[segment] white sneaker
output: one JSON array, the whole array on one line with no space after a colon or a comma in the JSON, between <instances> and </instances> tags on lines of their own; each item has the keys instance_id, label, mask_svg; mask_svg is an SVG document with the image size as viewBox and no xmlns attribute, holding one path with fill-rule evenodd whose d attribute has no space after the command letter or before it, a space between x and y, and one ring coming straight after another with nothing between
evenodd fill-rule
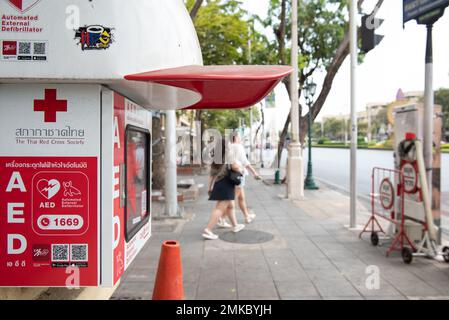
<instances>
[{"instance_id":1,"label":"white sneaker","mask_svg":"<svg viewBox=\"0 0 449 320\"><path fill-rule=\"evenodd\" d=\"M203 235L202 233L203 238L210 240L217 240L219 238L218 235L214 234L214 233L207 229L204 229Z\"/></svg>"},{"instance_id":2,"label":"white sneaker","mask_svg":"<svg viewBox=\"0 0 449 320\"><path fill-rule=\"evenodd\" d=\"M254 221L256 217L256 214L252 213L250 214L248 214L247 218L245 220L246 223L248 224Z\"/></svg>"},{"instance_id":3,"label":"white sneaker","mask_svg":"<svg viewBox=\"0 0 449 320\"><path fill-rule=\"evenodd\" d=\"M245 225L243 224L238 224L234 227L233 227L232 231L235 233L237 233L244 229L245 227Z\"/></svg>"},{"instance_id":4,"label":"white sneaker","mask_svg":"<svg viewBox=\"0 0 449 320\"><path fill-rule=\"evenodd\" d=\"M218 227L221 228L231 228L232 226L224 219L220 219L217 224Z\"/></svg>"}]
</instances>

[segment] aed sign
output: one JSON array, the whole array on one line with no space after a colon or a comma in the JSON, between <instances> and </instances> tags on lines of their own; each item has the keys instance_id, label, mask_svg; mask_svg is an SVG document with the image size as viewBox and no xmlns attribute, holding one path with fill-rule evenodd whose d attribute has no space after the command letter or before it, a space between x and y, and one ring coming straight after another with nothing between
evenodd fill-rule
<instances>
[{"instance_id":1,"label":"aed sign","mask_svg":"<svg viewBox=\"0 0 449 320\"><path fill-rule=\"evenodd\" d=\"M100 135L99 128L100 110L85 102L86 97L99 100L100 95L95 86L31 85L0 85L0 262L0 286L67 286L71 284L79 286L97 286L99 282L98 274L99 264L98 258L99 178L99 165ZM77 276L73 283L73 275Z\"/></svg>"}]
</instances>

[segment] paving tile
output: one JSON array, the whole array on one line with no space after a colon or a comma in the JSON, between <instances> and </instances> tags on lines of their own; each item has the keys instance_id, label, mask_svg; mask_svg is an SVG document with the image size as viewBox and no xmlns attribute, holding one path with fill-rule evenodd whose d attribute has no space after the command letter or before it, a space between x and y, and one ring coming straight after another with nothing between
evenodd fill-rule
<instances>
[{"instance_id":1,"label":"paving tile","mask_svg":"<svg viewBox=\"0 0 449 320\"><path fill-rule=\"evenodd\" d=\"M404 296L388 296L384 295L382 296L372 296L366 297L366 300L388 300L392 301L397 300L406 300L408 299Z\"/></svg>"},{"instance_id":2,"label":"paving tile","mask_svg":"<svg viewBox=\"0 0 449 320\"><path fill-rule=\"evenodd\" d=\"M195 300L196 298L198 286L198 281L188 282L184 281L183 285L184 289L185 299L188 300Z\"/></svg>"},{"instance_id":3,"label":"paving tile","mask_svg":"<svg viewBox=\"0 0 449 320\"><path fill-rule=\"evenodd\" d=\"M275 284L280 296L282 300L288 299L306 297L312 297L321 298L317 290L311 281L307 279L303 281L275 281Z\"/></svg>"},{"instance_id":4,"label":"paving tile","mask_svg":"<svg viewBox=\"0 0 449 320\"><path fill-rule=\"evenodd\" d=\"M411 266L404 265L399 254L394 252L390 258L384 257L389 244L385 240L380 247L372 247L367 234L360 240L357 232L348 231L344 226L347 221L348 197L323 187L317 192L306 192L306 199L296 202L278 200L278 195L285 192L285 186L266 186L250 180L247 189L248 207L257 213L257 219L246 228L273 233L274 239L268 243L251 245L229 243L222 241L204 241L201 236L214 204L208 201L203 189L197 202L183 203L188 218L173 232L166 232L155 228L151 239L128 269L112 299L151 299L162 243L167 238L181 241L185 299L246 300L268 300L367 299L371 300L436 299L449 298L449 265L425 259L416 259ZM368 266L378 266L380 273L380 289L371 291L366 285ZM359 219L361 224L368 220L369 213L361 201ZM196 176L195 179L202 183L207 182L207 176ZM242 216L237 209L237 218L242 222ZM227 231L218 229L217 234Z\"/></svg>"},{"instance_id":5,"label":"paving tile","mask_svg":"<svg viewBox=\"0 0 449 320\"><path fill-rule=\"evenodd\" d=\"M361 297L360 293L352 286L350 282L341 275L334 273L315 272L311 272L309 275L311 280L317 289L321 296L325 299L329 297Z\"/></svg>"},{"instance_id":6,"label":"paving tile","mask_svg":"<svg viewBox=\"0 0 449 320\"><path fill-rule=\"evenodd\" d=\"M233 268L211 268L203 267L201 270L200 281L203 282L235 282L235 272Z\"/></svg>"},{"instance_id":7,"label":"paving tile","mask_svg":"<svg viewBox=\"0 0 449 320\"><path fill-rule=\"evenodd\" d=\"M224 282L214 282L200 281L199 286L197 290L196 299L201 300L237 300L237 292L236 283L228 281Z\"/></svg>"},{"instance_id":8,"label":"paving tile","mask_svg":"<svg viewBox=\"0 0 449 320\"><path fill-rule=\"evenodd\" d=\"M247 280L240 280L237 282L238 294L239 299L242 299L242 297L265 298L268 299L274 297L278 297L278 293L275 286L273 280L267 279L262 282Z\"/></svg>"}]
</instances>

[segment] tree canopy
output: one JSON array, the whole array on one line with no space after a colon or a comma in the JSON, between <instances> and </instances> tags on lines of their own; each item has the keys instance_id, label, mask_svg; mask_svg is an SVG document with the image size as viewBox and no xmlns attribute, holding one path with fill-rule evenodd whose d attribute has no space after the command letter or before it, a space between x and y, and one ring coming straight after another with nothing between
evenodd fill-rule
<instances>
[{"instance_id":1,"label":"tree canopy","mask_svg":"<svg viewBox=\"0 0 449 320\"><path fill-rule=\"evenodd\" d=\"M256 16L251 15L243 9L240 0L186 0L187 8L191 11L203 53L204 65L217 64L290 64L291 22L291 2L287 0L269 0L269 9L267 19L263 20ZM301 88L306 82L308 78L316 76L316 72L320 71L325 73L324 82L318 85L321 89L312 108L314 120L320 112L330 92L335 76L349 53L348 10L348 0L301 0L298 7L299 77L300 84L299 95L301 95ZM298 105L300 113L301 142L307 133L308 115L303 113L302 106ZM225 115L229 117L239 117L237 112L218 114L223 111L200 112L200 118L211 120L214 116L205 114L214 112L217 119ZM255 21L261 22L265 28L272 28L275 35L274 39L269 39L255 28ZM288 132L290 118L288 116L281 137L281 146ZM289 77L283 80L289 92ZM377 0L377 6L381 6L384 0ZM358 0L359 8L365 0Z\"/></svg>"},{"instance_id":2,"label":"tree canopy","mask_svg":"<svg viewBox=\"0 0 449 320\"><path fill-rule=\"evenodd\" d=\"M256 64L268 64L272 58L271 55L270 44L266 37L255 29L254 25L257 18L251 15L243 9L240 1L234 0L186 0L187 9L191 12L198 3L202 3L193 18L194 23L199 40L203 56L204 65L233 65ZM203 129L210 128L215 128L221 131L228 128L237 128L241 122L240 119L249 127L249 112L246 110L203 110L196 113L195 119L203 122ZM256 107L253 112L255 122L259 120L260 116Z\"/></svg>"}]
</instances>

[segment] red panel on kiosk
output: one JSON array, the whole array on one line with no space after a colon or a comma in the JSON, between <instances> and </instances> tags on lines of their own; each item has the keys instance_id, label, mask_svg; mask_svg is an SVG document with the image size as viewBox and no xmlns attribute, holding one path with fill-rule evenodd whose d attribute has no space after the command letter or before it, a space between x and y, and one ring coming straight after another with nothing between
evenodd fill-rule
<instances>
[{"instance_id":1,"label":"red panel on kiosk","mask_svg":"<svg viewBox=\"0 0 449 320\"><path fill-rule=\"evenodd\" d=\"M0 220L0 240L5 250L0 256L1 270L0 275L1 286L66 286L71 272L79 272L80 286L96 286L98 282L97 275L98 268L97 247L97 157L0 157L0 197L1 201L0 209L3 214L9 212L10 218L14 223L5 223L6 219Z\"/></svg>"},{"instance_id":2,"label":"red panel on kiosk","mask_svg":"<svg viewBox=\"0 0 449 320\"><path fill-rule=\"evenodd\" d=\"M100 259L99 242L99 188L100 104L100 86L92 85L23 84L19 86L2 84L0 88L1 106L0 127L2 132L0 142L0 286L13 287L73 287L96 286L100 284L99 273Z\"/></svg>"},{"instance_id":3,"label":"red panel on kiosk","mask_svg":"<svg viewBox=\"0 0 449 320\"><path fill-rule=\"evenodd\" d=\"M185 67L173 68L125 76L125 79L134 81L151 82L190 90L201 94L202 100L186 109L233 109L249 107L257 103L270 93L281 80L292 72L293 68L289 66L183 66Z\"/></svg>"}]
</instances>

